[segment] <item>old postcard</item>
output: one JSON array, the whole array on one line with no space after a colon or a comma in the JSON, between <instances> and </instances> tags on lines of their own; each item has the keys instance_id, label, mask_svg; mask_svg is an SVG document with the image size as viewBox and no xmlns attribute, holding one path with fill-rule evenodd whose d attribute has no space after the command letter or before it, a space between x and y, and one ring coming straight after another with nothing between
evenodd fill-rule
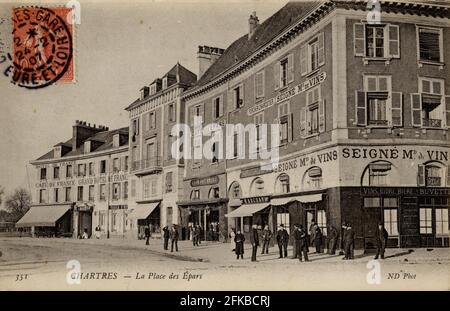
<instances>
[{"instance_id":1,"label":"old postcard","mask_svg":"<svg viewBox=\"0 0 450 311\"><path fill-rule=\"evenodd\" d=\"M321 0L317 1L258 0L224 0L96 1L88 0L11 2L0 0L0 290L191 290L284 290L450 290L449 214L450 170L450 1ZM229 305L269 306L269 296L257 296L220 302ZM194 306L200 302L187 299L184 303Z\"/></svg>"}]
</instances>

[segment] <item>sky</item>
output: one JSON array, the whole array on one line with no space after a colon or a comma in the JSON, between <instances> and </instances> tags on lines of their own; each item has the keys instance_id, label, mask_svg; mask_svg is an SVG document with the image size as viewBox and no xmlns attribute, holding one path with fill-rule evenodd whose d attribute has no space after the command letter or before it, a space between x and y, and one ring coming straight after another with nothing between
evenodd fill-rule
<instances>
[{"instance_id":1,"label":"sky","mask_svg":"<svg viewBox=\"0 0 450 311\"><path fill-rule=\"evenodd\" d=\"M56 144L71 138L74 120L83 120L89 123L105 125L111 129L129 125L128 113L123 109L139 97L139 89L165 73L178 62L197 74L198 66L196 55L199 45L204 45L225 48L248 31L248 17L255 10L261 23L286 4L287 0L238 0L156 1L98 1L94 2L81 0L81 24L76 26L74 55L76 76L76 83L60 84L33 90L16 87L3 73L6 68L5 63L0 65L0 184L8 194L18 187L29 189L29 175L35 172L28 163L49 151ZM0 23L0 41L11 47L11 22ZM0 18L9 18L14 5L0 0Z\"/></svg>"}]
</instances>

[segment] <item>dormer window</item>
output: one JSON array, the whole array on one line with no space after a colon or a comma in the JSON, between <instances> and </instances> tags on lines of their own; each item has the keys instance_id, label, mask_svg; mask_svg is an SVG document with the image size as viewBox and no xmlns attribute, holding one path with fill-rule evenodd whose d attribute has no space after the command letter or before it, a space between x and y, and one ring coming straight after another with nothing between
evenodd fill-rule
<instances>
[{"instance_id":1,"label":"dormer window","mask_svg":"<svg viewBox=\"0 0 450 311\"><path fill-rule=\"evenodd\" d=\"M113 148L116 148L120 147L120 134L114 134L113 139Z\"/></svg>"},{"instance_id":2,"label":"dormer window","mask_svg":"<svg viewBox=\"0 0 450 311\"><path fill-rule=\"evenodd\" d=\"M152 95L156 94L157 90L157 87L155 82L154 84L150 85L150 95Z\"/></svg>"},{"instance_id":3,"label":"dormer window","mask_svg":"<svg viewBox=\"0 0 450 311\"><path fill-rule=\"evenodd\" d=\"M88 153L91 152L91 141L85 141L84 144L84 153Z\"/></svg>"},{"instance_id":4,"label":"dormer window","mask_svg":"<svg viewBox=\"0 0 450 311\"><path fill-rule=\"evenodd\" d=\"M168 86L168 77L164 77L162 81L162 89L166 89Z\"/></svg>"},{"instance_id":5,"label":"dormer window","mask_svg":"<svg viewBox=\"0 0 450 311\"><path fill-rule=\"evenodd\" d=\"M62 155L62 148L61 146L57 146L55 147L54 148L54 158L60 158Z\"/></svg>"},{"instance_id":6,"label":"dormer window","mask_svg":"<svg viewBox=\"0 0 450 311\"><path fill-rule=\"evenodd\" d=\"M145 86L142 89L141 87L140 94L141 94L140 97L141 100L145 98L149 95L149 87Z\"/></svg>"}]
</instances>

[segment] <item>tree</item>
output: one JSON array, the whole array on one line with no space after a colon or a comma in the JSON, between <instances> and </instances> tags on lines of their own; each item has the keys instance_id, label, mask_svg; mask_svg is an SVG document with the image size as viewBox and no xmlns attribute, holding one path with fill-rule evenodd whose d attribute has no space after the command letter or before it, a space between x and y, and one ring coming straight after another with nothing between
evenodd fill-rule
<instances>
[{"instance_id":1,"label":"tree","mask_svg":"<svg viewBox=\"0 0 450 311\"><path fill-rule=\"evenodd\" d=\"M2 199L4 192L4 190L2 186L0 186L0 207L2 203Z\"/></svg>"},{"instance_id":2,"label":"tree","mask_svg":"<svg viewBox=\"0 0 450 311\"><path fill-rule=\"evenodd\" d=\"M6 209L11 215L14 221L18 221L29 209L31 205L31 195L26 189L22 188L17 188L13 194L6 197L5 204Z\"/></svg>"}]
</instances>

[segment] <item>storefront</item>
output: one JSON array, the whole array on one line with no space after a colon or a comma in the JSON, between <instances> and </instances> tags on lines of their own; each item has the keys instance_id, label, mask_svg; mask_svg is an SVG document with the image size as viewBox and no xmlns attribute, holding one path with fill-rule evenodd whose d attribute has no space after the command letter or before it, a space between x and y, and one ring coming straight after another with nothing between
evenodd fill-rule
<instances>
[{"instance_id":1,"label":"storefront","mask_svg":"<svg viewBox=\"0 0 450 311\"><path fill-rule=\"evenodd\" d=\"M159 235L161 231L160 224L160 201L156 201L158 202L141 203L128 214L128 221L131 222L130 227L135 233L138 239L142 239L145 238L145 227L148 225L150 229L153 236Z\"/></svg>"},{"instance_id":2,"label":"storefront","mask_svg":"<svg viewBox=\"0 0 450 311\"><path fill-rule=\"evenodd\" d=\"M38 237L42 236L51 237L72 237L73 232L72 221L72 204L65 204L59 205L44 206L40 205L31 207L28 211L16 224L16 228L31 228L31 233L33 237Z\"/></svg>"},{"instance_id":3,"label":"storefront","mask_svg":"<svg viewBox=\"0 0 450 311\"><path fill-rule=\"evenodd\" d=\"M80 239L84 232L87 232L89 238L92 236L92 218L93 210L94 206L89 203L79 203L75 205L73 212L73 220L74 236Z\"/></svg>"}]
</instances>

